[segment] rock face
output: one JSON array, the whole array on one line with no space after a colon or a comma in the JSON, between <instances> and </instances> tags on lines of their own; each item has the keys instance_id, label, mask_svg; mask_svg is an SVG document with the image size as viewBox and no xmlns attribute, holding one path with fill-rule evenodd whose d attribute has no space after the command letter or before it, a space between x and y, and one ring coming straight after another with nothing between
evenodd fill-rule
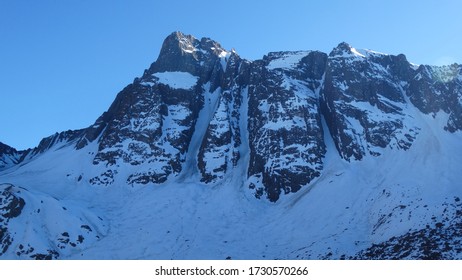
<instances>
[{"instance_id":1,"label":"rock face","mask_svg":"<svg viewBox=\"0 0 462 280\"><path fill-rule=\"evenodd\" d=\"M401 149L408 149L415 138L419 128L413 127L412 122L412 116L408 115L407 104L403 87L412 71L411 66L402 55L398 56L386 55L369 51L359 51L343 42L329 54L324 83L321 92L321 106L330 131L341 157L348 161L352 160L360 160L368 154L375 156L380 155L383 148L390 147Z\"/></svg>"},{"instance_id":2,"label":"rock face","mask_svg":"<svg viewBox=\"0 0 462 280\"><path fill-rule=\"evenodd\" d=\"M0 142L0 170L13 166L19 163L21 158L21 153L19 152L15 149L7 145Z\"/></svg>"},{"instance_id":3,"label":"rock face","mask_svg":"<svg viewBox=\"0 0 462 280\"><path fill-rule=\"evenodd\" d=\"M75 145L77 151L95 145L91 161L99 174L83 174L79 177L97 186L108 186L121 181L129 185L154 183L158 185L176 177L180 180L190 177L206 184L218 184L228 176L236 176L235 170L243 170L243 183L256 197L276 201L284 194L295 192L308 185L322 173L326 153L325 134L332 138L339 155L347 162L358 161L369 156L379 157L387 149L408 150L422 129L414 124L412 112L416 109L425 114L435 114L441 110L449 115L445 129L452 133L462 129L462 66L455 64L446 67L418 66L409 63L404 55L388 55L366 50L358 50L343 42L327 54L315 51L279 52L270 53L260 60L250 61L243 59L234 51L227 51L216 42L207 38L198 39L175 31L165 39L158 58L143 74L119 93L110 108L91 126L82 130L63 132L44 139L37 148L22 153L6 146L0 146L1 168L6 168L44 153L55 145Z\"/></svg>"},{"instance_id":4,"label":"rock face","mask_svg":"<svg viewBox=\"0 0 462 280\"><path fill-rule=\"evenodd\" d=\"M93 184L111 184L117 175L119 166L125 165L138 166L137 170L125 180L129 184L164 183L170 175L178 175L182 170L200 112L204 107L205 92L213 92L218 86L219 76L223 75L222 61L227 54L217 43L208 39L198 40L192 37L176 32L169 36L165 41L158 59L143 75L119 93L116 99L107 112L102 115L93 126L86 131L84 136L77 144L77 148L84 148L89 142L98 141L98 151L93 160L94 165L106 165L106 170L101 175L90 179Z\"/></svg>"},{"instance_id":5,"label":"rock face","mask_svg":"<svg viewBox=\"0 0 462 280\"><path fill-rule=\"evenodd\" d=\"M222 55L222 68L223 72L219 76L219 82L216 86L211 88L206 95L206 102L200 122L199 127L206 127L205 134L197 134L203 135L202 139L197 139L200 143L200 147L197 156L197 165L201 175L201 181L208 183L220 182L230 170L236 167L245 149L243 139L246 134L245 123L247 119L246 112L242 111L246 106L247 101L243 93L247 91L248 75L250 66L249 62L241 59L234 51Z\"/></svg>"},{"instance_id":6,"label":"rock face","mask_svg":"<svg viewBox=\"0 0 462 280\"><path fill-rule=\"evenodd\" d=\"M11 192L12 186L9 186L0 190L0 255L6 252L13 241L10 233L8 230L8 226L9 220L16 217L20 215L24 207L25 203L23 199L15 195Z\"/></svg>"},{"instance_id":7,"label":"rock face","mask_svg":"<svg viewBox=\"0 0 462 280\"><path fill-rule=\"evenodd\" d=\"M284 52L280 53L271 53L262 60L254 62L251 72L251 78L248 93L248 125L250 150L249 177L249 188L254 189L257 197L265 196L271 201L277 201L281 193L295 192L319 175L322 168L322 159L325 153L321 116L318 105L318 94L326 63L326 55L318 52Z\"/></svg>"},{"instance_id":8,"label":"rock face","mask_svg":"<svg viewBox=\"0 0 462 280\"><path fill-rule=\"evenodd\" d=\"M462 66L457 64L453 64L449 66L434 66L420 65L415 72L414 77L408 82L408 95L411 102L422 112L428 114L434 114L442 110L449 115L449 117L446 128L449 132L454 132L462 129L462 121L461 117L462 109Z\"/></svg>"}]
</instances>

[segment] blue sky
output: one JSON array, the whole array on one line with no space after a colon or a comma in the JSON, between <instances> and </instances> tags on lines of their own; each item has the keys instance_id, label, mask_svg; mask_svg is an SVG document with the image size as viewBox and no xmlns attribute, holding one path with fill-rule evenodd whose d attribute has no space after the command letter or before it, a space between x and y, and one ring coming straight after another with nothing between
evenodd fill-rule
<instances>
[{"instance_id":1,"label":"blue sky","mask_svg":"<svg viewBox=\"0 0 462 280\"><path fill-rule=\"evenodd\" d=\"M279 1L181 1L175 0L163 1L43 0L0 0L0 141L19 149L23 149L36 146L41 139L56 132L87 127L108 108L118 92L142 73L157 57L164 38L174 31L178 30L196 37L209 37L219 42L227 49L235 48L242 57L249 59L258 59L269 51L290 50L317 50L329 52L340 42L345 41L358 48L366 48L391 54L405 53L409 61L419 64L448 64L453 62L462 63L462 16L462 0L411 1L396 0L378 1L289 0Z\"/></svg>"}]
</instances>

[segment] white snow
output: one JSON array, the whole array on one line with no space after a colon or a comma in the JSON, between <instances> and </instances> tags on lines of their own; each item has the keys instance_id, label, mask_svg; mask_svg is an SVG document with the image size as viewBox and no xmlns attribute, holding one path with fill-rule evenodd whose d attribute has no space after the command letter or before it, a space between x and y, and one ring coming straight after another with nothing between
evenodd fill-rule
<instances>
[{"instance_id":1,"label":"white snow","mask_svg":"<svg viewBox=\"0 0 462 280\"><path fill-rule=\"evenodd\" d=\"M224 133L230 130L230 128L228 116L228 110L225 102L220 102L212 120L210 121L210 125L214 126L215 128L212 135L215 137L218 137Z\"/></svg>"},{"instance_id":2,"label":"white snow","mask_svg":"<svg viewBox=\"0 0 462 280\"><path fill-rule=\"evenodd\" d=\"M336 82L335 85L336 87L345 92L346 91L350 88L349 87L345 81L341 81L343 82Z\"/></svg>"},{"instance_id":3,"label":"white snow","mask_svg":"<svg viewBox=\"0 0 462 280\"><path fill-rule=\"evenodd\" d=\"M268 64L267 69L272 70L280 68L285 69L289 69L293 68L298 64L299 64L301 59L306 56L311 52L308 51L299 51L295 52L289 52L285 53L279 58L273 60Z\"/></svg>"},{"instance_id":4,"label":"white snow","mask_svg":"<svg viewBox=\"0 0 462 280\"><path fill-rule=\"evenodd\" d=\"M19 160L20 159L20 155L16 153L12 154L4 154L0 156L0 170L8 168L15 165Z\"/></svg>"},{"instance_id":5,"label":"white snow","mask_svg":"<svg viewBox=\"0 0 462 280\"><path fill-rule=\"evenodd\" d=\"M188 150L185 161L183 165L184 169L182 178L191 177L198 174L197 161L197 156L203 139L208 127L208 125L213 117L214 112L216 109L220 94L221 94L221 88L217 88L214 92L210 92L210 83L208 83L203 86L204 96L204 106L200 112L198 118L190 144Z\"/></svg>"},{"instance_id":6,"label":"white snow","mask_svg":"<svg viewBox=\"0 0 462 280\"><path fill-rule=\"evenodd\" d=\"M410 62L411 67L413 70L417 70L420 66L420 64L417 64Z\"/></svg>"},{"instance_id":7,"label":"white snow","mask_svg":"<svg viewBox=\"0 0 462 280\"><path fill-rule=\"evenodd\" d=\"M231 54L231 52L227 52L223 50L219 55L220 61L220 62L222 66L223 71L225 72L227 67L227 62Z\"/></svg>"},{"instance_id":8,"label":"white snow","mask_svg":"<svg viewBox=\"0 0 462 280\"><path fill-rule=\"evenodd\" d=\"M174 140L179 138L184 131L189 128L180 123L189 116L191 112L188 108L182 105L168 105L168 114L163 118L162 135L161 137L165 150L171 154L176 154L178 151L170 145L170 141L164 141L167 139Z\"/></svg>"},{"instance_id":9,"label":"white snow","mask_svg":"<svg viewBox=\"0 0 462 280\"><path fill-rule=\"evenodd\" d=\"M359 49L352 47L350 47L349 51L345 50L344 49L343 53L335 56L332 58L340 58L359 59L367 59L374 56L387 56L388 54L383 53L375 51L368 49Z\"/></svg>"},{"instance_id":10,"label":"white snow","mask_svg":"<svg viewBox=\"0 0 462 280\"><path fill-rule=\"evenodd\" d=\"M28 247L33 247L37 253L41 252L46 253L50 243L56 242L67 237L75 246L65 243L60 243L56 250L63 255L77 254L81 250L90 247L102 237L107 234L107 225L102 218L97 215L99 211L95 209L91 210L85 209L80 203L76 203L72 200L60 199L38 192L32 192L26 189L21 189L16 186L13 190L26 201L22 216L10 220L8 227L15 229L15 238L27 241L23 246ZM78 241L80 235L82 238L81 242Z\"/></svg>"},{"instance_id":11,"label":"white snow","mask_svg":"<svg viewBox=\"0 0 462 280\"><path fill-rule=\"evenodd\" d=\"M155 85L155 83L146 81L139 83L143 86L146 86L151 87Z\"/></svg>"},{"instance_id":12,"label":"white snow","mask_svg":"<svg viewBox=\"0 0 462 280\"><path fill-rule=\"evenodd\" d=\"M187 72L181 72L177 71L175 72L164 72L154 73L153 76L157 78L159 83L161 83L167 85L173 89L180 89L189 90L193 88L197 83L199 77L193 75Z\"/></svg>"},{"instance_id":13,"label":"white snow","mask_svg":"<svg viewBox=\"0 0 462 280\"><path fill-rule=\"evenodd\" d=\"M351 51L354 55L365 58L367 56L367 52L363 51L358 51L357 49L353 48L351 48Z\"/></svg>"},{"instance_id":14,"label":"white snow","mask_svg":"<svg viewBox=\"0 0 462 280\"><path fill-rule=\"evenodd\" d=\"M192 53L197 51L197 50L192 43L190 39L184 36L181 36L179 39L180 48L181 48L183 52L188 53Z\"/></svg>"}]
</instances>

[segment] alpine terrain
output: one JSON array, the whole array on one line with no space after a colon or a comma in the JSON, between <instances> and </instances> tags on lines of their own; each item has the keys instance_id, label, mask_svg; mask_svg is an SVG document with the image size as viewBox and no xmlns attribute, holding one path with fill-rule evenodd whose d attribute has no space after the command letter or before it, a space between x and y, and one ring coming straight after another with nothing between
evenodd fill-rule
<instances>
[{"instance_id":1,"label":"alpine terrain","mask_svg":"<svg viewBox=\"0 0 462 280\"><path fill-rule=\"evenodd\" d=\"M317 51L289 51L269 53L259 60L252 61L242 58L233 50L227 50L215 41L174 32L165 39L158 58L143 74L119 92L111 106L88 128L57 133L41 141L36 148L20 151L0 142L0 258L7 259L462 259L462 65L437 66L417 65L409 62L404 55L389 55L340 43L328 54Z\"/></svg>"}]
</instances>

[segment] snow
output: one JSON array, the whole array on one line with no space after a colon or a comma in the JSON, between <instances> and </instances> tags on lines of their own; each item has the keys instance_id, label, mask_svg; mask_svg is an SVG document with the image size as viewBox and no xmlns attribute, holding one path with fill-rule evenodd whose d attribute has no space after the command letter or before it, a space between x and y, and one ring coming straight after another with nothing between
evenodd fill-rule
<instances>
[{"instance_id":1,"label":"snow","mask_svg":"<svg viewBox=\"0 0 462 280\"><path fill-rule=\"evenodd\" d=\"M24 232L17 232L15 236L21 240L28 240L31 244L33 241L33 247L46 252L48 243L47 238L62 238L67 236L76 244L80 245L78 249L64 243L59 250L61 254L74 254L96 242L101 237L107 234L107 226L101 217L98 218L94 210L90 211L77 204L72 201L64 200L60 200L41 193L34 193L22 188L20 196L24 198L26 202L25 208L22 210L29 215L24 215L10 221L9 227L18 229L22 228ZM79 234L84 238L82 242L77 242ZM35 232L41 233L41 236L35 236ZM85 229L86 225L90 230ZM44 227L48 231L43 231Z\"/></svg>"},{"instance_id":2,"label":"snow","mask_svg":"<svg viewBox=\"0 0 462 280\"><path fill-rule=\"evenodd\" d=\"M188 153L185 160L184 167L183 178L190 177L198 173L197 164L197 156L203 139L208 127L208 125L213 117L213 114L216 109L220 94L221 94L221 88L217 88L214 92L210 92L210 83L208 83L203 86L204 96L204 106L200 112L195 126L193 135L188 149Z\"/></svg>"},{"instance_id":3,"label":"snow","mask_svg":"<svg viewBox=\"0 0 462 280\"><path fill-rule=\"evenodd\" d=\"M210 122L210 125L214 126L215 128L212 134L214 137L218 137L224 133L230 130L230 127L228 117L228 110L225 102L220 102L218 107L213 118Z\"/></svg>"},{"instance_id":4,"label":"snow","mask_svg":"<svg viewBox=\"0 0 462 280\"><path fill-rule=\"evenodd\" d=\"M162 133L161 140L162 138L162 145L166 152L172 155L177 154L178 150L169 144L171 141L165 141L166 139L173 140L178 139L184 131L188 129L188 127L181 124L183 120L190 116L191 110L186 107L182 105L168 105L168 112L167 116L165 116L163 120Z\"/></svg>"},{"instance_id":5,"label":"snow","mask_svg":"<svg viewBox=\"0 0 462 280\"><path fill-rule=\"evenodd\" d=\"M14 153L12 154L4 154L0 156L0 170L6 169L10 167L16 165L20 158L20 156L18 153Z\"/></svg>"},{"instance_id":6,"label":"snow","mask_svg":"<svg viewBox=\"0 0 462 280\"><path fill-rule=\"evenodd\" d=\"M410 65L413 70L417 70L420 66L420 64L417 64L410 62Z\"/></svg>"},{"instance_id":7,"label":"snow","mask_svg":"<svg viewBox=\"0 0 462 280\"><path fill-rule=\"evenodd\" d=\"M342 91L344 91L344 92L348 90L349 88L348 84L344 81L341 82L337 82L336 81L335 86L338 88Z\"/></svg>"},{"instance_id":8,"label":"snow","mask_svg":"<svg viewBox=\"0 0 462 280\"><path fill-rule=\"evenodd\" d=\"M199 77L193 75L187 72L183 72L178 71L174 72L164 72L154 73L153 76L157 78L159 83L167 85L173 89L179 89L190 90L196 85L199 78Z\"/></svg>"},{"instance_id":9,"label":"snow","mask_svg":"<svg viewBox=\"0 0 462 280\"><path fill-rule=\"evenodd\" d=\"M283 74L283 79L281 84L279 85L283 88L287 90L293 91L295 94L297 101L290 105L288 107L300 105L301 103L305 104L306 100L307 99L311 98L315 98L319 95L318 94L308 87L308 83L306 81L295 79L285 74Z\"/></svg>"},{"instance_id":10,"label":"snow","mask_svg":"<svg viewBox=\"0 0 462 280\"><path fill-rule=\"evenodd\" d=\"M403 107L409 107L404 104L403 103L394 101L389 99L382 95L377 95L378 100L383 104L387 105L389 107L394 108L400 110L402 110ZM402 84L401 87L401 91L403 87L403 85Z\"/></svg>"},{"instance_id":11,"label":"snow","mask_svg":"<svg viewBox=\"0 0 462 280\"><path fill-rule=\"evenodd\" d=\"M344 49L342 53L332 57L333 58L341 58L354 59L359 60L366 59L376 56L374 57L381 56L388 56L388 54L383 53L367 49L358 49L350 46L349 51Z\"/></svg>"},{"instance_id":12,"label":"snow","mask_svg":"<svg viewBox=\"0 0 462 280\"><path fill-rule=\"evenodd\" d=\"M367 54L366 52L362 51L358 51L357 49L353 48L351 48L351 51L354 55L365 58Z\"/></svg>"},{"instance_id":13,"label":"snow","mask_svg":"<svg viewBox=\"0 0 462 280\"><path fill-rule=\"evenodd\" d=\"M146 86L151 87L155 85L155 83L146 81L139 83L143 86Z\"/></svg>"},{"instance_id":14,"label":"snow","mask_svg":"<svg viewBox=\"0 0 462 280\"><path fill-rule=\"evenodd\" d=\"M379 157L367 157L361 161L349 163L341 159L323 121L327 149L322 176L296 193L284 196L275 204L255 199L244 183L248 162L246 106L242 106L240 127L243 141L240 150L243 157L234 171L218 184L211 186L194 181L187 182L176 180L163 184L131 188L120 178L111 188L92 187L87 180L100 167L92 165L90 155L97 147L92 144L77 152L70 146L58 147L20 167L11 168L0 173L0 182L9 182L27 189L26 215L11 221L10 227L17 229L28 223L30 228L16 234L15 241L25 240L36 245L37 250L66 230L72 236L80 234L80 223L74 217L80 217L100 234L100 239L88 236L89 244L74 250L68 247L60 251L62 259L224 259L229 256L235 259L264 259L305 257L314 258L332 252L334 259L345 253L352 253L393 236L406 233L410 228L423 228L432 215L439 217L446 199L462 195L459 183L462 179L459 164L462 153L459 149L462 133L451 134L443 130L448 114L438 113L435 119L416 111L413 115L422 131L409 151L390 150ZM40 206L40 200L44 200L50 210L39 215L32 212ZM7 253L0 258L18 258L12 253ZM81 173L86 179L76 180ZM12 249L17 248L19 243L14 243ZM44 226L49 234L41 231Z\"/></svg>"},{"instance_id":15,"label":"snow","mask_svg":"<svg viewBox=\"0 0 462 280\"><path fill-rule=\"evenodd\" d=\"M355 55L360 57L367 58L373 56L388 56L388 54L372 50L368 49L357 49L352 47L351 50L351 52Z\"/></svg>"},{"instance_id":16,"label":"snow","mask_svg":"<svg viewBox=\"0 0 462 280\"><path fill-rule=\"evenodd\" d=\"M270 70L279 69L279 68L284 69L289 69L293 68L298 64L299 64L301 59L306 56L311 52L307 51L299 51L297 52L287 52L283 54L280 58L275 59L270 62L266 68Z\"/></svg>"},{"instance_id":17,"label":"snow","mask_svg":"<svg viewBox=\"0 0 462 280\"><path fill-rule=\"evenodd\" d=\"M393 119L399 118L402 117L398 114L379 112L378 108L377 107L372 105L368 102L350 101L352 102L347 103L363 111L367 111L367 117L372 120L376 122L385 121L389 121Z\"/></svg>"},{"instance_id":18,"label":"snow","mask_svg":"<svg viewBox=\"0 0 462 280\"><path fill-rule=\"evenodd\" d=\"M248 103L249 98L248 93L248 87L245 87L242 91L242 104L239 109L239 133L241 137L241 144L239 147L239 153L242 159L238 162L238 166L236 168L237 171L232 175L234 175L232 184L239 186L244 186L246 182L247 174L248 169L250 160L250 146L249 142L248 117L249 116L248 111L249 110Z\"/></svg>"},{"instance_id":19,"label":"snow","mask_svg":"<svg viewBox=\"0 0 462 280\"><path fill-rule=\"evenodd\" d=\"M359 49L358 51L364 54L365 53L370 54L368 55L383 56L388 56L389 54L368 49Z\"/></svg>"},{"instance_id":20,"label":"snow","mask_svg":"<svg viewBox=\"0 0 462 280\"><path fill-rule=\"evenodd\" d=\"M220 61L220 62L222 66L223 71L225 72L227 67L227 62L231 54L231 52L227 52L223 50L219 55Z\"/></svg>"},{"instance_id":21,"label":"snow","mask_svg":"<svg viewBox=\"0 0 462 280\"><path fill-rule=\"evenodd\" d=\"M180 36L179 37L179 42L180 48L181 48L183 52L188 53L192 53L197 51L197 50L192 43L190 39L182 35Z\"/></svg>"},{"instance_id":22,"label":"snow","mask_svg":"<svg viewBox=\"0 0 462 280\"><path fill-rule=\"evenodd\" d=\"M225 165L229 162L230 154L230 148L224 145L224 146L213 147L205 152L204 151L205 171L208 174L212 174L219 179L223 178L227 170L221 170L220 167Z\"/></svg>"}]
</instances>

